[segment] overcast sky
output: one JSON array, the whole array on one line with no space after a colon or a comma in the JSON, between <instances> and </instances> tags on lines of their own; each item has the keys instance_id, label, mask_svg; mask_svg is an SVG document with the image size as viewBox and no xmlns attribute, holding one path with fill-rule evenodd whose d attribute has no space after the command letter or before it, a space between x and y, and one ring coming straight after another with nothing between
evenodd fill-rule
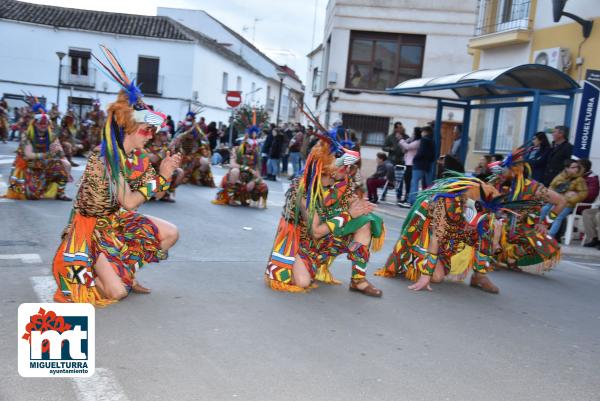
<instances>
[{"instance_id":1,"label":"overcast sky","mask_svg":"<svg viewBox=\"0 0 600 401\"><path fill-rule=\"evenodd\" d=\"M157 6L204 10L232 29L241 34L252 42L252 28L255 18L261 19L256 23L255 38L255 45L279 64L287 64L295 70L302 81L306 82L307 54L322 41L327 0L224 0L220 1L210 0L27 0L27 2L65 7L136 14L155 15ZM316 4L316 13L315 35L313 44L313 24ZM246 25L247 31L243 30Z\"/></svg>"}]
</instances>

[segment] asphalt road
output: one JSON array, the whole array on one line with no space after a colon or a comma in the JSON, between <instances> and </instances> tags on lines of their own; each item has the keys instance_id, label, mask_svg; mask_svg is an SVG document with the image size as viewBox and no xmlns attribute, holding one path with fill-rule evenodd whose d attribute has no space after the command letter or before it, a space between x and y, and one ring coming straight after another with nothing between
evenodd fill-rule
<instances>
[{"instance_id":1,"label":"asphalt road","mask_svg":"<svg viewBox=\"0 0 600 401\"><path fill-rule=\"evenodd\" d=\"M180 227L181 238L167 261L145 267L139 274L140 281L154 290L151 295L133 295L119 303L96 311L96 375L91 379L22 379L17 372L17 306L25 302L37 302L53 292L50 265L72 205L56 201L0 201L0 400L484 400L600 400L600 264L594 260L563 261L556 270L542 277L501 271L490 276L502 291L499 295L486 294L464 284L442 283L429 293L412 293L403 279L371 278L385 293L380 300L347 291L350 272L348 260L339 258L332 272L344 282L341 286L322 286L308 294L277 293L265 287L262 277L283 202L284 184L271 184L268 210L211 205L216 189L187 186L178 190L177 204L153 203L143 205L141 212L167 219ZM384 250L372 255L371 272L385 261L398 235L401 222L386 215L388 235ZM0 181L6 182L14 144L0 145ZM21 260L5 258L26 254ZM69 192L74 195L75 185L69 184Z\"/></svg>"}]
</instances>

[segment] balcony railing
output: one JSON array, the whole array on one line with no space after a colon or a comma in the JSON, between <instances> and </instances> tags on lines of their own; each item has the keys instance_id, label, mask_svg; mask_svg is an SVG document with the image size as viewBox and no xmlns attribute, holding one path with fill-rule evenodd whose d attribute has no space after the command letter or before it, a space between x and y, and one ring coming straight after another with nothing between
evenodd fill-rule
<instances>
[{"instance_id":1,"label":"balcony railing","mask_svg":"<svg viewBox=\"0 0 600 401\"><path fill-rule=\"evenodd\" d=\"M146 74L132 74L131 78L136 80L134 81L140 86L142 93L152 95L163 95L163 88L164 76L160 75Z\"/></svg>"},{"instance_id":2,"label":"balcony railing","mask_svg":"<svg viewBox=\"0 0 600 401\"><path fill-rule=\"evenodd\" d=\"M96 81L96 69L90 66L85 73L81 72L78 74L73 74L71 70L70 65L63 65L61 69L61 74L60 81L61 85L67 85L85 87L95 87Z\"/></svg>"},{"instance_id":3,"label":"balcony railing","mask_svg":"<svg viewBox=\"0 0 600 401\"><path fill-rule=\"evenodd\" d=\"M531 0L479 0L478 7L478 17L475 32L475 36L481 36L489 34L519 29L528 30L531 22L530 16L531 8Z\"/></svg>"}]
</instances>

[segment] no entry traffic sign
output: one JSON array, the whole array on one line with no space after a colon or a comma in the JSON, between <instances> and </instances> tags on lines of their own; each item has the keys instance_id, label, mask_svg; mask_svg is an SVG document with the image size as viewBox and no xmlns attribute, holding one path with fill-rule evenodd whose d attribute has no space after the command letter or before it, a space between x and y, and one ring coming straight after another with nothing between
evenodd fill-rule
<instances>
[{"instance_id":1,"label":"no entry traffic sign","mask_svg":"<svg viewBox=\"0 0 600 401\"><path fill-rule=\"evenodd\" d=\"M226 96L226 100L227 104L231 107L236 107L240 105L242 100L241 95L241 91L227 91Z\"/></svg>"}]
</instances>

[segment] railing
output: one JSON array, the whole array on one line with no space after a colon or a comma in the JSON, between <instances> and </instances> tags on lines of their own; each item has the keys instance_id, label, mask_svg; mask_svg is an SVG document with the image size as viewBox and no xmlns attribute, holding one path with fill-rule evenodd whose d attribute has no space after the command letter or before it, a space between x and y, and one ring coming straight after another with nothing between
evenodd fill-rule
<instances>
[{"instance_id":1,"label":"railing","mask_svg":"<svg viewBox=\"0 0 600 401\"><path fill-rule=\"evenodd\" d=\"M71 65L63 65L61 68L61 74L60 81L61 85L68 85L84 87L95 87L96 81L96 69L90 66L87 70L87 74L79 73L81 74L71 74Z\"/></svg>"},{"instance_id":2,"label":"railing","mask_svg":"<svg viewBox=\"0 0 600 401\"><path fill-rule=\"evenodd\" d=\"M500 32L518 29L529 29L531 21L530 17L531 5L531 0L479 0L478 7L478 17L475 32L475 36L480 36Z\"/></svg>"},{"instance_id":3,"label":"railing","mask_svg":"<svg viewBox=\"0 0 600 401\"><path fill-rule=\"evenodd\" d=\"M152 95L162 95L163 91L164 75L142 74L132 74L131 77L140 86L142 93Z\"/></svg>"}]
</instances>

